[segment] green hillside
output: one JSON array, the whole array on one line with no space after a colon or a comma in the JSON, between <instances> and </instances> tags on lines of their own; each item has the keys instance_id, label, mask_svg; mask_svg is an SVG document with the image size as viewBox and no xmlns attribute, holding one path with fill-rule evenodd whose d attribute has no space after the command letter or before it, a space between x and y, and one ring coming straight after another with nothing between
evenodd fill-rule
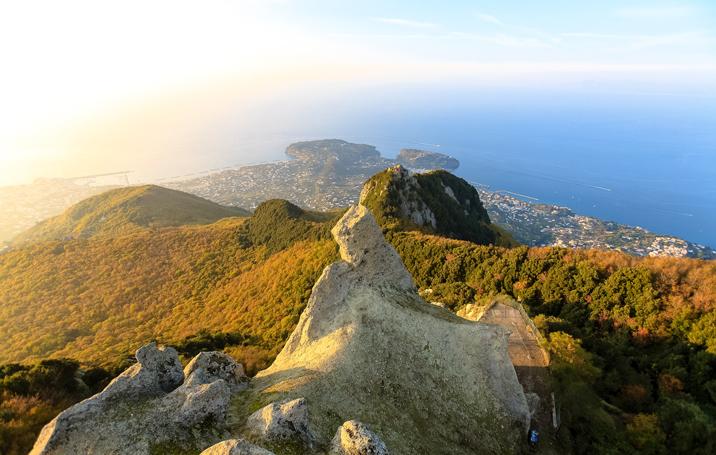
<instances>
[{"instance_id":1,"label":"green hillside","mask_svg":"<svg viewBox=\"0 0 716 455\"><path fill-rule=\"evenodd\" d=\"M637 258L615 252L495 246L503 242L473 195L448 173L430 173L410 184L410 193L386 180L391 174L382 173L372 179L363 195L427 299L444 303L455 312L467 303L479 303L503 293L522 303L548 341L562 422L556 443L567 453L666 453L687 454L714 453L716 419L716 262L665 258ZM222 349L236 357L252 373L268 365L291 333L323 268L337 258L337 249L328 232L340 214L309 212L280 199L261 204L250 218L226 218L212 224L118 231L125 235L107 235L24 245L0 255L0 335L0 429L0 453L25 453L35 434L56 412L101 387L126 361L135 348L153 339L173 345L188 358L200 350ZM435 214L436 227L417 224L400 210L403 196L418 210L428 207Z\"/></svg>"},{"instance_id":2,"label":"green hillside","mask_svg":"<svg viewBox=\"0 0 716 455\"><path fill-rule=\"evenodd\" d=\"M490 244L506 246L517 245L509 234L491 222L475 188L464 180L446 171L439 170L420 174L411 174L401 166L395 166L377 174L366 182L361 197L361 202L373 212L380 225L389 230L408 230L415 229L456 239L466 240L485 245Z\"/></svg>"},{"instance_id":3,"label":"green hillside","mask_svg":"<svg viewBox=\"0 0 716 455\"><path fill-rule=\"evenodd\" d=\"M60 215L44 221L17 236L14 241L14 245L51 240L62 240L74 238L85 238L97 236L117 236L162 227L213 223L221 218L241 216L247 216L248 212L239 208L223 206L190 194L153 185L114 189L89 198L74 205Z\"/></svg>"}]
</instances>

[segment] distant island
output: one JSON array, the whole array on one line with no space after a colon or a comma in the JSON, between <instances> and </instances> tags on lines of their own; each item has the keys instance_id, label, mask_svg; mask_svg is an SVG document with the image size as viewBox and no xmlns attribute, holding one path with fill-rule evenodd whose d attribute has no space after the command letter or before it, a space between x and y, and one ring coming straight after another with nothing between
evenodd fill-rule
<instances>
[{"instance_id":1,"label":"distant island","mask_svg":"<svg viewBox=\"0 0 716 455\"><path fill-rule=\"evenodd\" d=\"M379 151L372 145L352 143L336 139L299 142L289 145L285 153L292 160L248 166L221 171L196 178L165 183L168 187L195 194L221 204L253 209L265 200L277 198L286 199L302 207L318 210L327 210L344 207L356 202L363 183L375 174L398 163L412 170L456 169L459 163L456 159L440 153L418 150L402 150L396 159L382 157Z\"/></svg>"},{"instance_id":2,"label":"distant island","mask_svg":"<svg viewBox=\"0 0 716 455\"><path fill-rule=\"evenodd\" d=\"M252 210L268 199L286 199L301 207L317 210L328 210L347 207L357 201L364 182L386 168L398 164L415 171L426 171L439 169L456 170L460 164L458 160L446 154L408 148L401 150L395 159L386 158L372 145L351 143L343 140L329 139L293 143L286 148L288 160L223 170L192 178L163 183L167 187L191 193L218 203ZM572 248L618 250L637 256L665 256L716 259L716 251L709 247L672 236L656 234L645 229L577 214L565 207L527 202L508 194L493 191L487 186L472 181L491 220L511 233L516 240L528 246L559 246ZM3 249L2 242L8 242L16 235L45 219L59 214L69 206L85 198L112 188L80 185L67 179L38 180L35 184L0 188L0 199L4 212L0 222L0 253Z\"/></svg>"},{"instance_id":3,"label":"distant island","mask_svg":"<svg viewBox=\"0 0 716 455\"><path fill-rule=\"evenodd\" d=\"M266 199L283 198L303 207L319 210L327 210L349 206L358 200L362 184L374 174L396 164L418 171L441 169L453 170L459 167L459 161L445 154L413 149L402 149L395 160L382 157L374 146L333 139L293 143L287 147L286 153L293 160L244 167L217 172L200 177L168 183L169 187L195 194L221 204L253 209ZM510 232L516 240L529 246L559 246L572 248L617 250L637 256L664 256L715 259L716 252L710 247L694 243L672 236L656 234L644 229L573 213L569 208L546 204L529 203L503 192L491 191L489 187L473 182L492 221Z\"/></svg>"},{"instance_id":4,"label":"distant island","mask_svg":"<svg viewBox=\"0 0 716 455\"><path fill-rule=\"evenodd\" d=\"M457 159L444 154L415 149L402 149L397 156L396 161L407 168L431 170L429 169L443 169L452 171L458 168L460 164Z\"/></svg>"}]
</instances>

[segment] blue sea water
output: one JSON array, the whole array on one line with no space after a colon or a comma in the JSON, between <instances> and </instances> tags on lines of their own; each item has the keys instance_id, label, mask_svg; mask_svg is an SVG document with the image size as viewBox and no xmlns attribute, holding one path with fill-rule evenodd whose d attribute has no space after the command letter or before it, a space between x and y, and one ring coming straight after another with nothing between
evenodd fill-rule
<instances>
[{"instance_id":1,"label":"blue sea water","mask_svg":"<svg viewBox=\"0 0 716 455\"><path fill-rule=\"evenodd\" d=\"M545 203L567 206L578 213L626 224L641 226L658 233L676 235L691 241L716 246L716 97L643 93L593 93L581 91L510 92L470 92L458 91L424 94L414 99L403 99L391 109L375 109L352 120L350 131L343 131L347 139L372 143L389 156L403 147L412 146L447 153L462 161L457 174L469 180L487 184L492 188L523 194Z\"/></svg>"},{"instance_id":2,"label":"blue sea water","mask_svg":"<svg viewBox=\"0 0 716 455\"><path fill-rule=\"evenodd\" d=\"M223 129L232 138L214 162L225 164L247 161L280 159L286 145L295 140L327 138L331 137L376 145L385 156L394 156L402 147L415 147L451 154L462 162L457 174L469 180L489 185L492 189L524 194L540 202L569 207L577 213L642 227L661 234L675 235L691 241L716 246L716 93L640 90L604 90L590 86L573 88L479 88L447 84L435 84L428 87L393 86L330 90L323 86L299 91L298 95L278 95L274 104L252 110L235 121L227 118ZM247 126L246 118L252 118L251 135L238 140L236 131ZM246 150L240 159L230 151Z\"/></svg>"}]
</instances>

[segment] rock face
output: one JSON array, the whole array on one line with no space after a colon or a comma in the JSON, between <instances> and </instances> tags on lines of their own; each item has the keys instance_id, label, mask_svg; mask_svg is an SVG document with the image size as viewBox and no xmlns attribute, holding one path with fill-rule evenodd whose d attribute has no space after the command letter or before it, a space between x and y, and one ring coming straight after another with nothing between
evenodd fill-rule
<instances>
[{"instance_id":1,"label":"rock face","mask_svg":"<svg viewBox=\"0 0 716 455\"><path fill-rule=\"evenodd\" d=\"M493 244L507 246L514 244L510 236L492 223L481 201L476 189L464 180L445 171L434 171L421 174L414 174L399 164L373 176L365 183L360 196L360 203L370 209L381 226L386 229L421 230L457 239L470 241L481 244Z\"/></svg>"},{"instance_id":2,"label":"rock face","mask_svg":"<svg viewBox=\"0 0 716 455\"><path fill-rule=\"evenodd\" d=\"M398 211L402 219L407 220L419 227L426 227L432 229L438 229L438 224L435 213L432 208L417 196L420 192L420 185L415 174L413 174L406 168L400 165L397 165L385 171L390 178L390 182L385 189L378 188L371 184L372 179L367 182L362 190L360 198L361 204L369 203L371 192L380 191L386 191L394 194L391 194L388 201L393 207L393 211Z\"/></svg>"},{"instance_id":3,"label":"rock face","mask_svg":"<svg viewBox=\"0 0 716 455\"><path fill-rule=\"evenodd\" d=\"M549 370L549 354L543 347L544 343L539 331L527 314L521 304L506 296L498 296L485 306L478 306L473 304L465 305L457 314L463 318L505 327L510 333L508 341L508 352L526 396L530 411L531 421L530 426L542 433L544 442L555 430L552 419L553 403L551 399L552 391Z\"/></svg>"},{"instance_id":4,"label":"rock face","mask_svg":"<svg viewBox=\"0 0 716 455\"><path fill-rule=\"evenodd\" d=\"M230 440L226 440L212 446L201 452L201 455L274 455L274 453L262 448L242 439L232 439Z\"/></svg>"},{"instance_id":5,"label":"rock face","mask_svg":"<svg viewBox=\"0 0 716 455\"><path fill-rule=\"evenodd\" d=\"M349 209L332 231L339 246L342 260L327 267L314 287L307 306L296 328L272 366L258 374L242 397L243 403L277 403L304 397L310 409L310 425L318 447L329 447L341 422L355 419L367 423L381 438L393 454L429 453L433 454L516 453L524 437L529 417L527 402L507 353L508 332L500 327L471 322L422 300L395 250L384 240L380 228L367 208L359 205ZM249 407L245 404L247 411L238 410L236 432L252 428L254 417L247 418Z\"/></svg>"},{"instance_id":6,"label":"rock face","mask_svg":"<svg viewBox=\"0 0 716 455\"><path fill-rule=\"evenodd\" d=\"M216 438L213 433L221 430L227 412L232 390L245 389L247 379L243 374L243 368L224 353L212 352L199 354L183 372L176 351L171 348L159 348L153 343L140 348L136 353L138 363L129 368L108 385L102 392L64 411L44 427L33 448L31 454L70 454L91 453L114 454L148 454L155 445L170 444L191 447L197 445L206 446L206 442Z\"/></svg>"},{"instance_id":7,"label":"rock face","mask_svg":"<svg viewBox=\"0 0 716 455\"><path fill-rule=\"evenodd\" d=\"M330 455L388 455L389 451L385 445L376 434L371 431L367 426L360 422L355 420L351 420L344 423L337 431L332 441Z\"/></svg>"},{"instance_id":8,"label":"rock face","mask_svg":"<svg viewBox=\"0 0 716 455\"><path fill-rule=\"evenodd\" d=\"M233 358L221 352L201 352L188 363L184 371L186 377L185 386L189 386L207 384L219 379L224 379L233 391L238 390L246 386L248 379L241 364L237 363Z\"/></svg>"},{"instance_id":9,"label":"rock face","mask_svg":"<svg viewBox=\"0 0 716 455\"><path fill-rule=\"evenodd\" d=\"M270 404L259 410L250 416L246 424L246 433L256 438L271 442L278 442L294 440L300 441L308 448L312 448L314 444L314 437L309 428L308 408L305 399L301 398L293 400Z\"/></svg>"}]
</instances>

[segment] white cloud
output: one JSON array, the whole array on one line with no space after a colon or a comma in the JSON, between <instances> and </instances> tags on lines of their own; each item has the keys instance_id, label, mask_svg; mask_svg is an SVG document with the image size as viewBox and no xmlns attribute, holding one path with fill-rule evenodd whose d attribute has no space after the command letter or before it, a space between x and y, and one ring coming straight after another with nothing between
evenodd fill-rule
<instances>
[{"instance_id":1,"label":"white cloud","mask_svg":"<svg viewBox=\"0 0 716 455\"><path fill-rule=\"evenodd\" d=\"M612 34L606 33L575 32L577 33L562 33L561 36L568 38L573 38L600 41L607 41L610 45L614 45L617 40L621 49L636 51L654 47L671 46L685 46L698 47L713 44L716 40L713 36L702 32L689 32L665 34L645 35Z\"/></svg>"},{"instance_id":2,"label":"white cloud","mask_svg":"<svg viewBox=\"0 0 716 455\"><path fill-rule=\"evenodd\" d=\"M572 38L597 39L624 39L628 37L626 35L612 34L603 33L581 32L575 32L571 33L563 33L559 34L563 37Z\"/></svg>"},{"instance_id":3,"label":"white cloud","mask_svg":"<svg viewBox=\"0 0 716 455\"><path fill-rule=\"evenodd\" d=\"M484 22L496 25L500 25L501 26L505 25L501 20L494 16L489 14L481 13L477 13L476 16L478 19Z\"/></svg>"},{"instance_id":4,"label":"white cloud","mask_svg":"<svg viewBox=\"0 0 716 455\"><path fill-rule=\"evenodd\" d=\"M549 43L539 38L522 36L502 33L492 34L479 34L459 32L452 32L449 36L453 38L479 41L504 47L523 48L543 48L552 47Z\"/></svg>"},{"instance_id":5,"label":"white cloud","mask_svg":"<svg viewBox=\"0 0 716 455\"><path fill-rule=\"evenodd\" d=\"M687 32L685 33L679 33L659 35L650 35L634 37L630 45L631 50L640 50L653 47L668 46L700 46L707 45L714 42L713 37L699 32Z\"/></svg>"},{"instance_id":6,"label":"white cloud","mask_svg":"<svg viewBox=\"0 0 716 455\"><path fill-rule=\"evenodd\" d=\"M415 28L436 28L437 24L429 22L418 21L409 19L401 18L395 18L377 17L373 19L374 21L387 24Z\"/></svg>"},{"instance_id":7,"label":"white cloud","mask_svg":"<svg viewBox=\"0 0 716 455\"><path fill-rule=\"evenodd\" d=\"M630 7L620 8L615 11L616 16L639 19L659 19L666 18L683 17L692 15L694 11L693 8L686 6L672 6L670 7Z\"/></svg>"}]
</instances>

